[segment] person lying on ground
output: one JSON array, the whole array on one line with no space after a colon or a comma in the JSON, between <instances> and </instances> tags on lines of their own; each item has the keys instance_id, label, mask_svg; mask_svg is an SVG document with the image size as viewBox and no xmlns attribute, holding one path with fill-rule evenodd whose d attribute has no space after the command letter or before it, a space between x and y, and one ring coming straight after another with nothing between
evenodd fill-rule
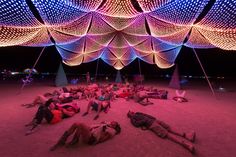
<instances>
[{"instance_id":1,"label":"person lying on ground","mask_svg":"<svg viewBox=\"0 0 236 157\"><path fill-rule=\"evenodd\" d=\"M93 84L89 85L85 88L84 89L82 93L82 98L84 98L88 100L89 100L97 96L97 91L98 93L99 88L97 84Z\"/></svg>"},{"instance_id":2,"label":"person lying on ground","mask_svg":"<svg viewBox=\"0 0 236 157\"><path fill-rule=\"evenodd\" d=\"M133 96L129 98L133 98L135 102L136 102L144 106L151 105L153 105L153 102L151 102L150 103L149 98L153 98L153 96L151 95L146 95L148 94L144 91L135 91L134 89L133 94Z\"/></svg>"},{"instance_id":3,"label":"person lying on ground","mask_svg":"<svg viewBox=\"0 0 236 157\"><path fill-rule=\"evenodd\" d=\"M75 123L67 130L64 133L60 138L56 144L49 149L52 151L53 151L57 149L59 147L65 145L67 140L69 136L73 135L73 137L71 141L67 144L67 146L71 146L74 145L79 142L79 141L82 137L83 144L84 143L91 145L95 145L102 142L106 141L110 139L121 132L121 128L118 122L114 121L110 121L112 122L102 122L102 123L90 126L87 125L83 123Z\"/></svg>"},{"instance_id":4,"label":"person lying on ground","mask_svg":"<svg viewBox=\"0 0 236 157\"><path fill-rule=\"evenodd\" d=\"M127 89L123 89L121 93L116 94L116 97L119 98L123 98L127 100L129 100L129 99L133 94L133 93L128 87Z\"/></svg>"},{"instance_id":5,"label":"person lying on ground","mask_svg":"<svg viewBox=\"0 0 236 157\"><path fill-rule=\"evenodd\" d=\"M20 106L23 106L27 108L29 108L42 105L46 103L47 100L48 102L49 98L48 98L43 95L38 95L33 101L32 103L23 104Z\"/></svg>"},{"instance_id":6,"label":"person lying on ground","mask_svg":"<svg viewBox=\"0 0 236 157\"><path fill-rule=\"evenodd\" d=\"M164 90L154 90L152 91L146 92L147 95L150 96L155 99L167 99L168 95L168 91Z\"/></svg>"},{"instance_id":7,"label":"person lying on ground","mask_svg":"<svg viewBox=\"0 0 236 157\"><path fill-rule=\"evenodd\" d=\"M29 127L31 128L26 132L26 135L28 135L34 132L37 127L42 123L43 119L44 119L50 124L54 124L60 122L62 119L74 116L74 115L80 111L80 108L79 108L77 103L74 102L70 104L61 104L55 103L53 99L49 99L49 100L45 102L45 104L39 106L39 107L32 121L24 126Z\"/></svg>"},{"instance_id":8,"label":"person lying on ground","mask_svg":"<svg viewBox=\"0 0 236 157\"><path fill-rule=\"evenodd\" d=\"M95 117L94 116L94 120L98 119L99 117L100 112L103 111L106 113L107 113L109 108L111 107L110 104L110 98L108 94L109 93L103 92L102 91L102 95L97 98L97 100L90 100L88 104L86 112L81 116L85 116L89 113L90 109L95 110L97 113Z\"/></svg>"},{"instance_id":9,"label":"person lying on ground","mask_svg":"<svg viewBox=\"0 0 236 157\"><path fill-rule=\"evenodd\" d=\"M102 90L109 94L109 96L111 101L114 101L116 96L114 91L113 88L114 85L112 84L107 84L109 85L105 86Z\"/></svg>"},{"instance_id":10,"label":"person lying on ground","mask_svg":"<svg viewBox=\"0 0 236 157\"><path fill-rule=\"evenodd\" d=\"M50 96L49 97L47 92L45 97L45 93L44 95L39 95L34 99L32 103L24 104L20 105L23 106L27 108L38 106L39 106L43 104L50 99L51 99L55 102L63 103L67 103L71 102L75 99L78 99L78 96L76 95L72 95L71 93L67 93L61 92L62 93L58 93L52 96L52 95ZM56 93L55 91L57 90L53 91Z\"/></svg>"},{"instance_id":11,"label":"person lying on ground","mask_svg":"<svg viewBox=\"0 0 236 157\"><path fill-rule=\"evenodd\" d=\"M194 142L196 137L196 133L194 132L187 133L178 131L179 130L175 129L164 122L152 116L141 112L137 112L129 111L127 114L127 115L130 119L132 124L136 127L141 127L141 129L145 130L149 130L153 132L158 136L162 138L166 138L179 144L188 150L192 153L196 152L195 151L195 149L192 143Z\"/></svg>"},{"instance_id":12,"label":"person lying on ground","mask_svg":"<svg viewBox=\"0 0 236 157\"><path fill-rule=\"evenodd\" d=\"M44 94L45 97L49 99L49 98L60 97L60 95L62 95L65 93L71 93L70 90L69 90L65 87L60 88L62 89L57 89L52 92L53 93L48 92ZM68 95L68 94L64 94L66 95Z\"/></svg>"}]
</instances>

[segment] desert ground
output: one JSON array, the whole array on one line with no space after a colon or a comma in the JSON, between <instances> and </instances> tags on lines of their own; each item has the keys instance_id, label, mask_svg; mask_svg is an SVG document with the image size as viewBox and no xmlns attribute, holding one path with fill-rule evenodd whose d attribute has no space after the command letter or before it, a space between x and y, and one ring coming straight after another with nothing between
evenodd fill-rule
<instances>
[{"instance_id":1,"label":"desert ground","mask_svg":"<svg viewBox=\"0 0 236 157\"><path fill-rule=\"evenodd\" d=\"M161 89L169 90L168 100L150 99L155 104L143 107L132 100L118 99L112 102L111 107L108 113L101 113L99 119L93 120L96 112L91 112L86 117L82 117L82 113L85 112L88 100L79 100L81 111L74 116L54 125L43 123L36 132L28 136L24 136L27 129L24 125L31 121L38 107L26 108L21 106L21 104L32 102L37 95L52 91L59 88L54 86L52 82L45 82L41 81L33 83L24 87L20 93L21 84L12 82L2 81L0 84L0 121L0 157L56 157L76 157L80 156L87 157L100 157L104 156L113 157L187 157L195 156L202 157L236 157L236 88L235 83L225 85L227 90L220 91L215 88L215 96L213 96L206 82L202 81L195 83L190 82L185 86L187 103L179 103L171 99L175 96L175 90L168 87L168 82L160 82L144 83L145 86L152 86ZM93 146L80 143L71 148L62 147L52 152L48 150L58 139L69 126L75 122L82 122L88 124L92 124L111 120L115 120L119 122L122 129L121 133L110 140L100 144ZM166 139L162 139L158 137L150 131L144 131L138 128L133 127L126 115L129 110L147 113L156 117L174 127L186 132L191 131L195 131L197 135L194 145L196 149L196 154L192 154L177 144Z\"/></svg>"}]
</instances>

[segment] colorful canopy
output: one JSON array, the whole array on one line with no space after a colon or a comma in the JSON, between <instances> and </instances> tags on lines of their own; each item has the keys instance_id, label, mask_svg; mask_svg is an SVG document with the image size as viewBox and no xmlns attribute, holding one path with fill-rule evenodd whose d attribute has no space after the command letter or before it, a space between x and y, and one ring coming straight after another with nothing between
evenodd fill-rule
<instances>
[{"instance_id":1,"label":"colorful canopy","mask_svg":"<svg viewBox=\"0 0 236 157\"><path fill-rule=\"evenodd\" d=\"M161 68L167 68L172 66L180 50L183 45L194 48L210 48L217 47L226 50L236 50L236 1L232 0L215 0L209 11L198 22L197 20L211 0L30 0L0 0L0 47L19 45L24 46L38 46L36 47L55 45L63 60L67 64L73 66L92 61L100 58L107 63L117 69L121 69L131 63L134 59L139 58L148 63L155 64ZM32 5L37 10L32 12ZM39 17L35 16L37 11Z\"/></svg>"}]
</instances>

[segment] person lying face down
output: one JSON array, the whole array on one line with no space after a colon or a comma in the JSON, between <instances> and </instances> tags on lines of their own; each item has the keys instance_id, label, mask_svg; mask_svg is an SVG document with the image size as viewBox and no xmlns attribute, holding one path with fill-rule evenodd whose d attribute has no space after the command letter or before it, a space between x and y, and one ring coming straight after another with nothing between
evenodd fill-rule
<instances>
[{"instance_id":1,"label":"person lying face down","mask_svg":"<svg viewBox=\"0 0 236 157\"><path fill-rule=\"evenodd\" d=\"M118 122L114 121L110 121L112 122L102 122L99 124L97 124L89 126L83 123L74 123L69 129L65 131L63 135L61 136L56 144L49 149L52 151L53 151L59 147L65 145L67 140L69 136L73 135L73 136L72 140L68 143L67 142L67 146L71 146L74 145L79 142L79 141L82 137L82 142L91 145L95 145L99 143L103 142L110 139L121 132L121 128Z\"/></svg>"},{"instance_id":2,"label":"person lying face down","mask_svg":"<svg viewBox=\"0 0 236 157\"><path fill-rule=\"evenodd\" d=\"M129 111L127 114L128 118L130 118L131 124L136 127L139 127L143 130L149 130L156 134L158 136L165 139L165 138L170 140L174 142L179 144L188 150L192 153L195 153L195 148L192 143L195 141L196 134L194 133L196 132L184 133L186 132L181 132L162 121L157 119L157 118L147 114L141 112L137 112Z\"/></svg>"}]
</instances>

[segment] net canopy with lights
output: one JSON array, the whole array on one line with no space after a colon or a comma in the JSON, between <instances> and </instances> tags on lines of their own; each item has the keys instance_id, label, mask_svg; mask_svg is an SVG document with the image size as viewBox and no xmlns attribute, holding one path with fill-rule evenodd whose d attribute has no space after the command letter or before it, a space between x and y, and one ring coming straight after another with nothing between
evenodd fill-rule
<instances>
[{"instance_id":1,"label":"net canopy with lights","mask_svg":"<svg viewBox=\"0 0 236 157\"><path fill-rule=\"evenodd\" d=\"M151 64L155 64L161 68L168 68L173 66L175 60L180 51L182 46L194 48L213 48L215 47L226 50L236 50L236 0L214 0L210 8L204 16L199 21L199 17L212 0L0 0L0 47L13 46L18 45L22 46L41 47L55 45L65 64L73 66L93 61L99 58L116 69L121 69L129 64L137 58Z\"/></svg>"}]
</instances>

